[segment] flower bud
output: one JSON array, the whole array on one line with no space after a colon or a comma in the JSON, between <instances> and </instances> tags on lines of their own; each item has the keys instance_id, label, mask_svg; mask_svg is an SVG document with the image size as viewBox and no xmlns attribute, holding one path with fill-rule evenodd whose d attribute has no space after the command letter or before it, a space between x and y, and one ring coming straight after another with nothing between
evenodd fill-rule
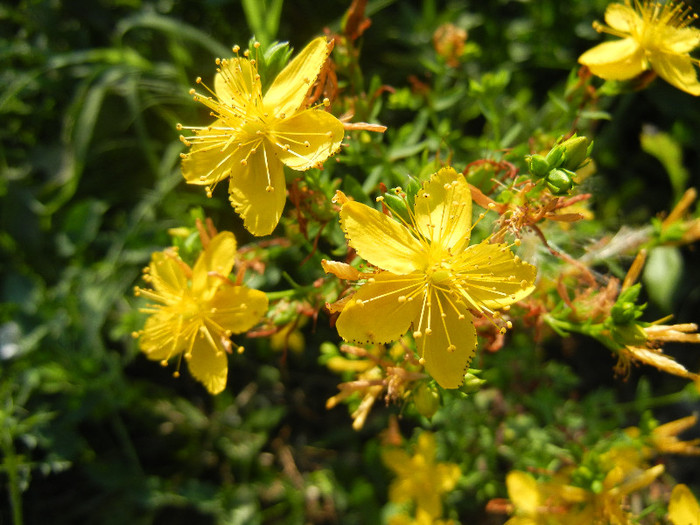
<instances>
[{"instance_id":1,"label":"flower bud","mask_svg":"<svg viewBox=\"0 0 700 525\"><path fill-rule=\"evenodd\" d=\"M436 413L440 405L440 399L438 391L427 383L422 383L413 391L413 399L416 410L423 416L429 419Z\"/></svg>"},{"instance_id":2,"label":"flower bud","mask_svg":"<svg viewBox=\"0 0 700 525\"><path fill-rule=\"evenodd\" d=\"M574 174L568 170L560 169L554 169L550 171L545 180L548 187L554 195L563 195L570 191L574 184L572 177Z\"/></svg>"},{"instance_id":3,"label":"flower bud","mask_svg":"<svg viewBox=\"0 0 700 525\"><path fill-rule=\"evenodd\" d=\"M584 136L577 136L575 135L560 144L564 149L563 161L559 167L572 171L576 171L587 164L589 156L592 150L593 142Z\"/></svg>"},{"instance_id":4,"label":"flower bud","mask_svg":"<svg viewBox=\"0 0 700 525\"><path fill-rule=\"evenodd\" d=\"M625 325L635 320L637 311L637 307L635 303L627 301L620 302L618 301L611 309L611 316L615 325Z\"/></svg>"},{"instance_id":5,"label":"flower bud","mask_svg":"<svg viewBox=\"0 0 700 525\"><path fill-rule=\"evenodd\" d=\"M528 157L528 167L530 172L533 176L537 178L541 178L545 176L549 171L550 167L547 161L544 156L538 154L534 154Z\"/></svg>"},{"instance_id":6,"label":"flower bud","mask_svg":"<svg viewBox=\"0 0 700 525\"><path fill-rule=\"evenodd\" d=\"M560 144L554 146L546 156L546 161L550 169L558 168L563 160L565 148Z\"/></svg>"},{"instance_id":7,"label":"flower bud","mask_svg":"<svg viewBox=\"0 0 700 525\"><path fill-rule=\"evenodd\" d=\"M387 191L383 196L383 201L386 206L394 213L398 215L406 221L410 223L410 217L407 208L407 200L397 195L391 191Z\"/></svg>"},{"instance_id":8,"label":"flower bud","mask_svg":"<svg viewBox=\"0 0 700 525\"><path fill-rule=\"evenodd\" d=\"M465 376L463 385L460 388L461 391L468 394L474 393L480 390L482 386L486 383L486 380L479 378L474 373L468 372Z\"/></svg>"},{"instance_id":9,"label":"flower bud","mask_svg":"<svg viewBox=\"0 0 700 525\"><path fill-rule=\"evenodd\" d=\"M614 340L619 344L626 346L637 346L644 345L648 340L648 336L642 327L636 323L631 323L623 325L614 325L611 333Z\"/></svg>"}]
</instances>

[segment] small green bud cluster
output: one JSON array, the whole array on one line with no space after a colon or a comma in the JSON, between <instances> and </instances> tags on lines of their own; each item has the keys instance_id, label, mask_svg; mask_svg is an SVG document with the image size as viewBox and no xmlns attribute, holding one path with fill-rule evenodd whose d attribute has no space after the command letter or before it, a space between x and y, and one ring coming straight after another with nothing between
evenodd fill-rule
<instances>
[{"instance_id":1,"label":"small green bud cluster","mask_svg":"<svg viewBox=\"0 0 700 525\"><path fill-rule=\"evenodd\" d=\"M545 184L554 195L563 195L569 192L574 186L575 171L583 167L590 161L589 157L594 143L585 137L575 135L554 147L545 155L534 154L527 157L529 171L536 179L543 179Z\"/></svg>"},{"instance_id":2,"label":"small green bud cluster","mask_svg":"<svg viewBox=\"0 0 700 525\"><path fill-rule=\"evenodd\" d=\"M648 339L642 327L636 322L643 314L646 304L637 305L637 300L641 290L641 285L637 284L628 288L619 295L617 300L611 309L610 318L606 323L611 332L612 337L618 344L625 345L635 345L642 344Z\"/></svg>"}]
</instances>

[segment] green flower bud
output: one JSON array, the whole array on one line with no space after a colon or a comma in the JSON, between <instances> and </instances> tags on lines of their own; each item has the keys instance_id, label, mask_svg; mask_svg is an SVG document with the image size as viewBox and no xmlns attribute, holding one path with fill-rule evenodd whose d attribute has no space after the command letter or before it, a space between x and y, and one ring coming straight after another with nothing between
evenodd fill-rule
<instances>
[{"instance_id":1,"label":"green flower bud","mask_svg":"<svg viewBox=\"0 0 700 525\"><path fill-rule=\"evenodd\" d=\"M625 325L630 323L636 319L637 307L635 303L627 301L618 302L611 308L611 317L615 325Z\"/></svg>"},{"instance_id":2,"label":"green flower bud","mask_svg":"<svg viewBox=\"0 0 700 525\"><path fill-rule=\"evenodd\" d=\"M528 157L528 167L530 172L533 176L537 178L541 178L545 176L549 171L550 167L547 161L544 156L538 154L534 154Z\"/></svg>"},{"instance_id":3,"label":"green flower bud","mask_svg":"<svg viewBox=\"0 0 700 525\"><path fill-rule=\"evenodd\" d=\"M415 197L418 192L422 187L420 183L415 179L411 177L405 189L405 191L409 205L413 209L415 202Z\"/></svg>"},{"instance_id":4,"label":"green flower bud","mask_svg":"<svg viewBox=\"0 0 700 525\"><path fill-rule=\"evenodd\" d=\"M546 156L546 160L550 169L558 168L562 163L565 152L565 148L560 144L554 146Z\"/></svg>"},{"instance_id":5,"label":"green flower bud","mask_svg":"<svg viewBox=\"0 0 700 525\"><path fill-rule=\"evenodd\" d=\"M563 160L560 167L571 171L575 171L586 165L589 160L588 158L592 150L593 142L584 136L580 137L575 135L562 143L561 146L564 147L564 151Z\"/></svg>"},{"instance_id":6,"label":"green flower bud","mask_svg":"<svg viewBox=\"0 0 700 525\"><path fill-rule=\"evenodd\" d=\"M438 391L427 383L422 383L413 391L413 399L415 408L420 414L429 419L436 413L440 405L440 399Z\"/></svg>"},{"instance_id":7,"label":"green flower bud","mask_svg":"<svg viewBox=\"0 0 700 525\"><path fill-rule=\"evenodd\" d=\"M647 334L641 326L633 322L625 325L614 325L611 331L611 335L616 342L621 345L626 346L630 345L635 346L644 345L648 339Z\"/></svg>"},{"instance_id":8,"label":"green flower bud","mask_svg":"<svg viewBox=\"0 0 700 525\"><path fill-rule=\"evenodd\" d=\"M407 201L404 197L398 196L393 190L386 192L383 196L383 201L386 206L394 213L400 216L405 221L410 223L410 216L407 209Z\"/></svg>"},{"instance_id":9,"label":"green flower bud","mask_svg":"<svg viewBox=\"0 0 700 525\"><path fill-rule=\"evenodd\" d=\"M474 393L480 390L482 386L486 383L486 380L480 378L469 371L465 376L463 385L460 388L461 391L468 394Z\"/></svg>"},{"instance_id":10,"label":"green flower bud","mask_svg":"<svg viewBox=\"0 0 700 525\"><path fill-rule=\"evenodd\" d=\"M548 187L554 195L563 195L569 192L573 188L574 183L572 178L574 174L567 170L561 169L554 169L550 171L545 180Z\"/></svg>"}]
</instances>

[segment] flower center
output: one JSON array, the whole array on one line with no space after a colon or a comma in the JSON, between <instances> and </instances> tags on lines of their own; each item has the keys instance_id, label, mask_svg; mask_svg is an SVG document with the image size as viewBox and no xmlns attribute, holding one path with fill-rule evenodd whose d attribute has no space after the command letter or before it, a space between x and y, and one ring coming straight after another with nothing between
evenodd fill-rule
<instances>
[{"instance_id":1,"label":"flower center","mask_svg":"<svg viewBox=\"0 0 700 525\"><path fill-rule=\"evenodd\" d=\"M429 277L432 284L438 286L444 284L449 281L452 277L452 273L444 268L438 268L429 273Z\"/></svg>"}]
</instances>

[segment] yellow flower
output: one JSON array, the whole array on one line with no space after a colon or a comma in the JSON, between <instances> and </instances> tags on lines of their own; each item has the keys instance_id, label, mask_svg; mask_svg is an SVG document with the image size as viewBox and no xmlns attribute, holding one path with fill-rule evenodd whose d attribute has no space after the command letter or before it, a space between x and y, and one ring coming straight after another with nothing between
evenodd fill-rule
<instances>
[{"instance_id":1,"label":"yellow flower","mask_svg":"<svg viewBox=\"0 0 700 525\"><path fill-rule=\"evenodd\" d=\"M685 484L677 484L672 491L669 506L669 520L675 525L700 525L700 506L690 490Z\"/></svg>"},{"instance_id":2,"label":"yellow flower","mask_svg":"<svg viewBox=\"0 0 700 525\"><path fill-rule=\"evenodd\" d=\"M451 519L446 520L434 518L429 514L421 509L417 509L415 518L407 514L402 513L393 515L389 518L388 525L458 525Z\"/></svg>"},{"instance_id":3,"label":"yellow flower","mask_svg":"<svg viewBox=\"0 0 700 525\"><path fill-rule=\"evenodd\" d=\"M302 171L319 166L327 158L338 150L344 135L343 123L320 107L306 107L307 94L318 76L332 48L323 36L311 42L277 77L263 96L260 77L255 60L249 57L249 53L226 60L217 59L217 71L211 96L191 91L195 99L211 109L216 120L211 125L202 127L177 126L192 131L195 135L180 139L192 149L183 155L182 170L187 183L207 186L208 196L218 182L230 177L229 199L236 212L243 218L245 227L256 236L271 234L280 219L286 200L286 187L283 165Z\"/></svg>"},{"instance_id":4,"label":"yellow flower","mask_svg":"<svg viewBox=\"0 0 700 525\"><path fill-rule=\"evenodd\" d=\"M365 283L345 305L336 323L339 334L346 340L379 344L397 340L412 326L421 360L427 371L443 388L458 388L476 348L476 332L471 311L498 316L496 309L505 308L528 295L534 288L536 269L513 255L507 245L484 242L469 246L472 223L472 201L469 187L463 175L450 168L443 168L432 176L417 194L410 224L397 222L369 206L348 200L339 192L336 199L343 201L340 213L341 224L350 244L361 257L382 270L368 275Z\"/></svg>"},{"instance_id":5,"label":"yellow flower","mask_svg":"<svg viewBox=\"0 0 700 525\"><path fill-rule=\"evenodd\" d=\"M579 62L589 68L592 73L605 79L618 80L629 80L645 71L651 69L672 85L692 95L700 95L700 86L695 69L699 62L688 54L700 44L700 30L688 26L697 17L691 15L683 3L650 1L641 2L636 0L633 8L629 0L624 4L615 3L608 6L605 13L606 26L595 22L594 27L600 32L606 32L622 38L622 40L602 43L581 55Z\"/></svg>"},{"instance_id":6,"label":"yellow flower","mask_svg":"<svg viewBox=\"0 0 700 525\"><path fill-rule=\"evenodd\" d=\"M227 278L233 267L236 250L236 240L231 232L221 232L210 240L192 268L182 261L174 248L154 253L150 265L144 271L144 279L152 285L152 289L136 288L136 295L142 295L156 302L140 311L151 314L142 331L134 334L140 337L139 346L149 359L161 361L164 366L171 357L184 353L191 374L213 394L218 394L225 388L227 379L227 353L231 352L230 336L234 333L241 333L253 327L267 310L268 302L266 295L262 292L233 284Z\"/></svg>"},{"instance_id":7,"label":"yellow flower","mask_svg":"<svg viewBox=\"0 0 700 525\"><path fill-rule=\"evenodd\" d=\"M530 474L520 471L510 471L505 479L509 497L512 504L515 515L508 520L506 525L584 525L586 522L579 519L575 510L576 505L586 501L589 496L589 492L582 488L569 485L566 479L559 479L548 482L538 482Z\"/></svg>"},{"instance_id":8,"label":"yellow flower","mask_svg":"<svg viewBox=\"0 0 700 525\"><path fill-rule=\"evenodd\" d=\"M409 501L416 502L417 515L424 514L434 519L442 516L442 495L453 490L461 474L458 465L451 463L435 463L435 456L436 445L434 435L429 432L422 432L419 436L416 450L414 455L410 456L402 450L396 449L383 450L382 461L396 473L397 477L389 486L389 500L398 503Z\"/></svg>"},{"instance_id":9,"label":"yellow flower","mask_svg":"<svg viewBox=\"0 0 700 525\"><path fill-rule=\"evenodd\" d=\"M602 483L602 488L600 492L593 494L590 503L580 512L579 516L586 519L581 523L603 523L613 525L632 525L634 516L625 510L628 506L626 502L630 494L648 486L664 472L664 465L659 464L646 469L639 467L633 468L629 465L616 465L608 472Z\"/></svg>"}]
</instances>

